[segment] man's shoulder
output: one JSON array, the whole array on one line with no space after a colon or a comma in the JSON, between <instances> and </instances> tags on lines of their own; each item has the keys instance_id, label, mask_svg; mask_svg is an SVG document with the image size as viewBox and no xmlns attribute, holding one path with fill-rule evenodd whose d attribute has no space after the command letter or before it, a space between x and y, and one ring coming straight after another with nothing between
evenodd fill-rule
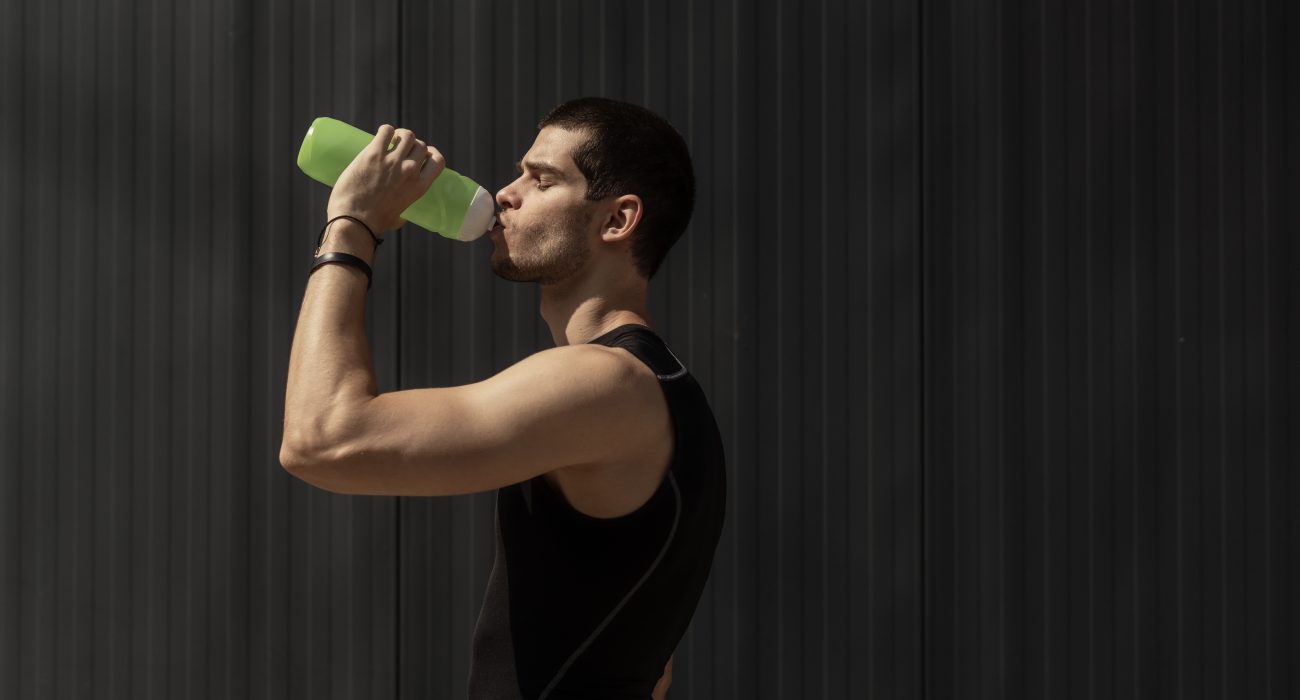
<instances>
[{"instance_id":1,"label":"man's shoulder","mask_svg":"<svg viewBox=\"0 0 1300 700\"><path fill-rule=\"evenodd\" d=\"M655 373L639 358L626 348L596 344L575 344L544 349L528 356L521 363L528 362L530 371L552 371L572 376L590 383L598 383L615 388L627 389L626 381L633 378L656 379Z\"/></svg>"},{"instance_id":2,"label":"man's shoulder","mask_svg":"<svg viewBox=\"0 0 1300 700\"><path fill-rule=\"evenodd\" d=\"M555 348L532 355L559 368L577 383L572 390L594 392L606 397L600 403L616 414L600 421L604 429L590 432L586 439L603 445L601 460L573 464L546 474L548 481L562 492L569 505L588 516L603 518L619 517L637 509L654 494L668 469L674 452L672 419L666 396L654 371L636 355L623 347L589 344Z\"/></svg>"},{"instance_id":3,"label":"man's shoulder","mask_svg":"<svg viewBox=\"0 0 1300 700\"><path fill-rule=\"evenodd\" d=\"M564 345L542 350L526 357L493 378L498 382L506 381L512 391L528 391L533 386L588 403L598 397L605 399L596 404L633 412L649 408L661 394L655 372L627 349L596 344Z\"/></svg>"},{"instance_id":4,"label":"man's shoulder","mask_svg":"<svg viewBox=\"0 0 1300 700\"><path fill-rule=\"evenodd\" d=\"M529 363L528 374L549 377L566 386L566 392L590 397L594 394L606 398L598 403L624 414L618 424L626 427L630 434L622 436L624 440L634 441L650 426L667 426L670 418L666 399L655 371L626 348L596 344L582 344L554 347L527 356L520 364Z\"/></svg>"},{"instance_id":5,"label":"man's shoulder","mask_svg":"<svg viewBox=\"0 0 1300 700\"><path fill-rule=\"evenodd\" d=\"M526 365L529 372L552 372L591 382L611 383L616 384L634 371L638 362L634 356L617 348L596 344L577 344L555 347L541 350L525 357L518 365Z\"/></svg>"}]
</instances>

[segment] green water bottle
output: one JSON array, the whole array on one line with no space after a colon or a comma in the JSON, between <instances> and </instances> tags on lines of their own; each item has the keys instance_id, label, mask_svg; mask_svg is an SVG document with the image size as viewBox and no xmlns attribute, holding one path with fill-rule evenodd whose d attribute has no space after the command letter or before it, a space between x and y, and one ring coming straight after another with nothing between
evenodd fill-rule
<instances>
[{"instance_id":1,"label":"green water bottle","mask_svg":"<svg viewBox=\"0 0 1300 700\"><path fill-rule=\"evenodd\" d=\"M470 242L485 234L495 223L495 200L487 191L472 180L449 168L444 168L426 192L402 214L401 218L453 240ZM326 117L316 118L307 131L297 159L298 166L310 177L331 187L335 185L339 176L362 150L373 140L374 135L341 121Z\"/></svg>"}]
</instances>

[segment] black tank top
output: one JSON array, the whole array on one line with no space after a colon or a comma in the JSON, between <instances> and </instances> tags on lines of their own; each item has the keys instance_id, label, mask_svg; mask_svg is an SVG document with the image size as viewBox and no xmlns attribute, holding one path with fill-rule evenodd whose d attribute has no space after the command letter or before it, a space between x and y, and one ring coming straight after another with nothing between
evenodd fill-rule
<instances>
[{"instance_id":1,"label":"black tank top","mask_svg":"<svg viewBox=\"0 0 1300 700\"><path fill-rule=\"evenodd\" d=\"M629 323L588 342L626 349L656 372L671 415L675 444L670 466L657 491L637 511L615 518L595 518L575 510L558 490L541 476L496 491L496 553L475 631L468 692L473 700L599 698L605 700L648 698L693 615L707 579L723 523L726 486L723 447L716 421L700 386L657 334L645 326Z\"/></svg>"}]
</instances>

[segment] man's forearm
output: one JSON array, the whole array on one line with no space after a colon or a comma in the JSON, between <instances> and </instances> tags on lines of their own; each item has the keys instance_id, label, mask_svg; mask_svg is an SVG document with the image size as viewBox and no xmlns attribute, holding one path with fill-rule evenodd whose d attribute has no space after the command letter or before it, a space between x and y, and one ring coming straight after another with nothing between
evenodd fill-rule
<instances>
[{"instance_id":1,"label":"man's forearm","mask_svg":"<svg viewBox=\"0 0 1300 700\"><path fill-rule=\"evenodd\" d=\"M332 436L341 435L349 410L377 394L371 349L365 333L364 316L367 282L365 274L354 266L332 263L323 266L309 277L292 345L287 381L282 452L306 456L338 447L330 444ZM374 242L363 227L344 218L331 224L319 253L342 252L357 256L373 267Z\"/></svg>"}]
</instances>

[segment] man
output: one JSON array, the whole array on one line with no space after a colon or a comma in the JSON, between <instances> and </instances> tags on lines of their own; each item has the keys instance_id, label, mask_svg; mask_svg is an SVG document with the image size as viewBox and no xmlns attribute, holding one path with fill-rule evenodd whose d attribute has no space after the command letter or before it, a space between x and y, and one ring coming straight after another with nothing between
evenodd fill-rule
<instances>
[{"instance_id":1,"label":"man","mask_svg":"<svg viewBox=\"0 0 1300 700\"><path fill-rule=\"evenodd\" d=\"M508 280L541 284L541 310L557 347L534 354L484 381L464 386L377 393L362 316L369 274L358 265L323 264L310 275L290 359L281 462L296 477L330 491L353 494L431 496L496 491L496 556L475 633L469 687L472 698L663 698L671 678L671 655L698 604L721 530L725 500L723 449L716 422L698 383L649 325L646 300L647 283L690 220L695 182L685 141L666 121L641 107L605 99L585 98L562 104L541 121L535 141L518 165L519 177L498 191L499 222L491 232L493 272ZM425 191L444 166L442 156L409 131L384 125L338 180L328 204L329 231L318 253L345 252L372 266L378 242L368 230L385 231L401 225L399 215Z\"/></svg>"}]
</instances>

